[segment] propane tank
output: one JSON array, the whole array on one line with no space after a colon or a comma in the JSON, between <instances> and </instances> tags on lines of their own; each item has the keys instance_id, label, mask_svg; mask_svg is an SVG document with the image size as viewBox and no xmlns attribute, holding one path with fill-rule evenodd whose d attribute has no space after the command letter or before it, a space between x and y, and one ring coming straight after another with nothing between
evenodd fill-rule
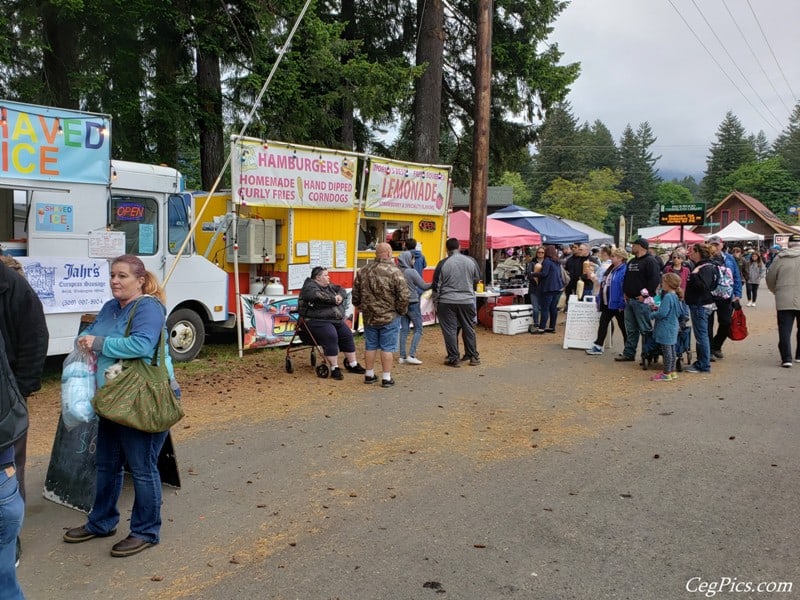
<instances>
[{"instance_id":1,"label":"propane tank","mask_svg":"<svg viewBox=\"0 0 800 600\"><path fill-rule=\"evenodd\" d=\"M271 277L270 282L265 289L265 294L268 296L277 296L284 295L284 288L279 277Z\"/></svg>"}]
</instances>

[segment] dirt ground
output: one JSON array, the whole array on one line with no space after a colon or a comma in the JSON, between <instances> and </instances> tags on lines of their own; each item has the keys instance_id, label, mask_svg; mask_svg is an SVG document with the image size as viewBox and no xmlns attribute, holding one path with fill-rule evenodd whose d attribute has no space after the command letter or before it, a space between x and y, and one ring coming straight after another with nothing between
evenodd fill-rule
<instances>
[{"instance_id":1,"label":"dirt ground","mask_svg":"<svg viewBox=\"0 0 800 600\"><path fill-rule=\"evenodd\" d=\"M235 341L221 343L209 343L194 362L176 365L176 374L182 389L182 399L186 416L172 431L176 440L188 438L206 430L223 428L238 420L253 421L275 419L313 409L321 404L343 401L364 389L362 376L346 374L343 381L317 378L311 365L309 348L296 349L290 355L295 372L288 374L285 368L286 347L246 351L240 359ZM29 431L28 452L30 461L48 461L60 415L60 363L56 360L49 360L42 389L29 399L31 426ZM479 350L483 363L480 367L470 367L464 364L462 369L491 368L492 361L500 360L509 352L525 352L563 342L563 317L556 334L545 336L521 334L515 336L497 335L479 325L477 330ZM454 370L443 371L444 348L439 326L428 326L417 353L424 364L417 366L395 364L393 372L397 380L412 377L434 377ZM355 336L359 360L363 365L363 337Z\"/></svg>"}]
</instances>

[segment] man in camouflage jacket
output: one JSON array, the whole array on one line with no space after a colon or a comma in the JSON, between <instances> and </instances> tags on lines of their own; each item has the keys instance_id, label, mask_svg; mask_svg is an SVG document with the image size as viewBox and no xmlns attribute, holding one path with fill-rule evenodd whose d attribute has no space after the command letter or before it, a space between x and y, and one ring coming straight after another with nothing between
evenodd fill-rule
<instances>
[{"instance_id":1,"label":"man in camouflage jacket","mask_svg":"<svg viewBox=\"0 0 800 600\"><path fill-rule=\"evenodd\" d=\"M405 314L408 308L409 294L404 276L393 260L391 246L386 243L378 243L375 252L376 258L358 271L353 284L352 297L353 305L359 308L363 316L365 341L365 383L370 384L379 380L374 372L375 359L379 349L381 353L382 387L390 387L395 384L391 376L393 353L397 349L400 324L399 316Z\"/></svg>"}]
</instances>

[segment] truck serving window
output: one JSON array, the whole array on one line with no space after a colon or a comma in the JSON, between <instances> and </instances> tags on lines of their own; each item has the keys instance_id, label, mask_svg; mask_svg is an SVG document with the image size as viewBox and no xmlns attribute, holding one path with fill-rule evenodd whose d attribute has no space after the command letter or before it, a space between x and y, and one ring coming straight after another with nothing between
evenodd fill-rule
<instances>
[{"instance_id":1,"label":"truck serving window","mask_svg":"<svg viewBox=\"0 0 800 600\"><path fill-rule=\"evenodd\" d=\"M158 202L153 198L115 195L110 198L110 209L109 222L113 229L125 232L126 253L143 256L156 254L158 247Z\"/></svg>"}]
</instances>

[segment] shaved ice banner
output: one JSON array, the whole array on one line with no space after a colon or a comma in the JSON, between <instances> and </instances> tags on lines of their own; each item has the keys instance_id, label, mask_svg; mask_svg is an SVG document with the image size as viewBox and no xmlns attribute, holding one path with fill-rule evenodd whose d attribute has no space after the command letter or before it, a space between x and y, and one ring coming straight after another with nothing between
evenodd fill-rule
<instances>
[{"instance_id":1,"label":"shaved ice banner","mask_svg":"<svg viewBox=\"0 0 800 600\"><path fill-rule=\"evenodd\" d=\"M110 161L110 118L104 115L0 100L0 176L21 179L108 184L111 176Z\"/></svg>"},{"instance_id":2,"label":"shaved ice banner","mask_svg":"<svg viewBox=\"0 0 800 600\"><path fill-rule=\"evenodd\" d=\"M277 142L235 137L232 142L232 178L233 196L236 202L245 205L319 209L351 209L355 206L358 154L326 149L319 149Z\"/></svg>"},{"instance_id":3,"label":"shaved ice banner","mask_svg":"<svg viewBox=\"0 0 800 600\"><path fill-rule=\"evenodd\" d=\"M449 193L449 181L450 167L444 166L417 164L370 157L368 190L364 210L417 214L443 215L447 209Z\"/></svg>"}]
</instances>

